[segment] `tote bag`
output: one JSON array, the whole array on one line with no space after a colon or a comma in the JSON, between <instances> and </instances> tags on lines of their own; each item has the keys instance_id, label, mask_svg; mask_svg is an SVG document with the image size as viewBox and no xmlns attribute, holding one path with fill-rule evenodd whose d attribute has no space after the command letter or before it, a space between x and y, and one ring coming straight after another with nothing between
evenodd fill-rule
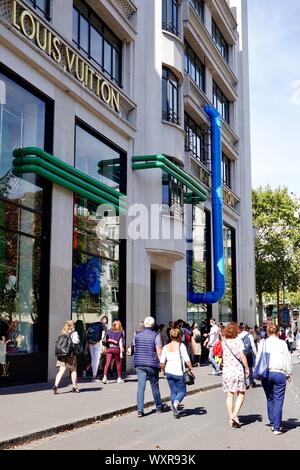
<instances>
[{"instance_id":1,"label":"tote bag","mask_svg":"<svg viewBox=\"0 0 300 470\"><path fill-rule=\"evenodd\" d=\"M258 380L267 379L269 375L269 369L270 353L266 353L266 340L264 340L264 343L262 351L254 370L254 378Z\"/></svg>"}]
</instances>

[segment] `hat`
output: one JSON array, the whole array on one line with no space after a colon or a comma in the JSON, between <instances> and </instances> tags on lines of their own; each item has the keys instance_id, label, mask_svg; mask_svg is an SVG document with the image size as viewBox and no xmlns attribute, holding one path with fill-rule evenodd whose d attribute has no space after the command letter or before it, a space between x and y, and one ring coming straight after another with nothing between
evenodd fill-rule
<instances>
[{"instance_id":1,"label":"hat","mask_svg":"<svg viewBox=\"0 0 300 470\"><path fill-rule=\"evenodd\" d=\"M153 328L155 324L155 319L153 317L149 316L150 317L146 317L144 321L144 327L147 328Z\"/></svg>"}]
</instances>

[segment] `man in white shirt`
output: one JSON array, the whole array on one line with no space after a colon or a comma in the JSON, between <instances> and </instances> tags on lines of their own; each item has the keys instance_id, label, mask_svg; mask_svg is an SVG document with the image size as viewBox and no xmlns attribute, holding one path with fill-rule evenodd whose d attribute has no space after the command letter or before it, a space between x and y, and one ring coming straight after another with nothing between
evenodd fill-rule
<instances>
[{"instance_id":1,"label":"man in white shirt","mask_svg":"<svg viewBox=\"0 0 300 470\"><path fill-rule=\"evenodd\" d=\"M220 330L215 319L213 317L210 321L211 328L206 340L203 345L209 347L209 361L211 362L213 369L210 374L211 375L220 375L220 369L218 364L215 360L213 352L213 347L215 343L219 340L219 336Z\"/></svg>"},{"instance_id":2,"label":"man in white shirt","mask_svg":"<svg viewBox=\"0 0 300 470\"><path fill-rule=\"evenodd\" d=\"M241 331L238 336L242 341L244 345L244 353L246 357L248 363L249 371L249 386L248 384L247 387L248 389L250 385L253 389L256 385L256 384L253 377L253 367L254 365L257 352L253 336L250 331L250 327L247 325L242 324Z\"/></svg>"}]
</instances>

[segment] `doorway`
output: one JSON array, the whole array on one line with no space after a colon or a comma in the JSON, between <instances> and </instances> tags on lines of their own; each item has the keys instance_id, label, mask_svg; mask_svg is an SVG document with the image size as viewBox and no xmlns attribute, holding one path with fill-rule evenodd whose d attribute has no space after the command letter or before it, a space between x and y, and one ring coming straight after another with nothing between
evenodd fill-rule
<instances>
[{"instance_id":1,"label":"doorway","mask_svg":"<svg viewBox=\"0 0 300 470\"><path fill-rule=\"evenodd\" d=\"M157 324L163 324L168 325L168 323L172 318L172 285L171 281L172 277L172 271L167 269L157 269L153 267L151 268L150 291L150 310L151 316L155 319Z\"/></svg>"}]
</instances>

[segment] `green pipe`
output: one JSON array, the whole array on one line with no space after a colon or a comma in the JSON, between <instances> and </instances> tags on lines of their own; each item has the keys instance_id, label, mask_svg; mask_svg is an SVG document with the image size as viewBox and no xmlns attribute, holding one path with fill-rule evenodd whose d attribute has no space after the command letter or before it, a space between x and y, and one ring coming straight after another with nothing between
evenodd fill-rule
<instances>
[{"instance_id":1,"label":"green pipe","mask_svg":"<svg viewBox=\"0 0 300 470\"><path fill-rule=\"evenodd\" d=\"M64 170L75 175L82 180L83 180L98 187L106 192L111 194L116 197L124 196L122 194L88 175L66 163L39 148L35 147L26 147L21 149L15 149L13 152L13 156L17 158L21 158L25 156L30 156L35 155L40 157L45 160L49 161L51 163L55 166L59 167Z\"/></svg>"},{"instance_id":2,"label":"green pipe","mask_svg":"<svg viewBox=\"0 0 300 470\"><path fill-rule=\"evenodd\" d=\"M57 167L38 157L32 156L28 156L21 158L16 158L12 161L14 167L28 165L36 165L65 179L93 193L97 196L102 197L116 205L120 204L119 203L119 199L89 184L84 181L82 181L75 176ZM120 201L122 206L124 205L124 201Z\"/></svg>"},{"instance_id":3,"label":"green pipe","mask_svg":"<svg viewBox=\"0 0 300 470\"><path fill-rule=\"evenodd\" d=\"M75 193L90 200L91 201L99 205L104 203L110 205L115 208L117 215L120 211L120 213L124 213L124 209L113 204L111 202L104 199L70 182L36 165L25 165L12 168L12 172L15 176L19 176L25 173L34 173Z\"/></svg>"},{"instance_id":4,"label":"green pipe","mask_svg":"<svg viewBox=\"0 0 300 470\"><path fill-rule=\"evenodd\" d=\"M175 171L183 178L191 182L194 186L198 188L201 193L207 198L207 192L199 183L193 176L189 175L184 171L177 165L172 162L166 157L162 155L149 155L145 156L133 156L132 159L133 162L141 162L160 161L164 163L169 167Z\"/></svg>"},{"instance_id":5,"label":"green pipe","mask_svg":"<svg viewBox=\"0 0 300 470\"><path fill-rule=\"evenodd\" d=\"M199 197L201 202L205 202L207 198L205 194L197 187L193 185L190 181L185 178L181 177L183 176L178 176L178 173L170 168L161 161L152 161L154 162L142 163L133 163L132 165L132 169L135 170L150 169L159 168L165 171L181 181L183 183L190 189Z\"/></svg>"}]
</instances>

